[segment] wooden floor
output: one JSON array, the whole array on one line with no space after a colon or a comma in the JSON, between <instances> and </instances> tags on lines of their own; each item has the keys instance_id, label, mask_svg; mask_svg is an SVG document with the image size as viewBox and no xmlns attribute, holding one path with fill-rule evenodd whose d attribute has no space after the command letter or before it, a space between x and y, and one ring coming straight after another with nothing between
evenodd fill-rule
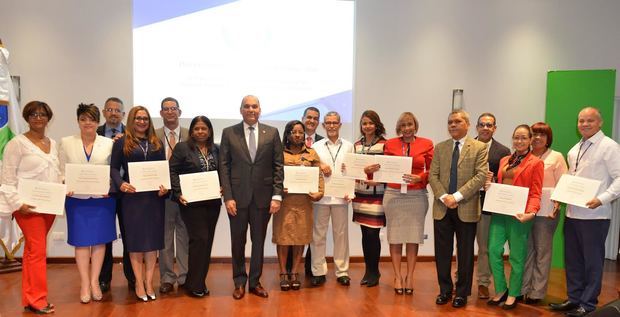
<instances>
[{"instance_id":1,"label":"wooden floor","mask_svg":"<svg viewBox=\"0 0 620 317\"><path fill-rule=\"evenodd\" d=\"M381 262L382 276L380 286L372 288L360 287L359 282L364 270L363 263L352 263L350 269L352 284L349 288L338 285L333 275L329 275L327 283L322 287L310 289L308 280L300 291L281 292L278 287L276 263L266 264L262 282L269 291L269 299L264 299L248 294L238 302L232 298L231 264L213 264L207 280L211 295L200 299L188 297L182 292L158 296L156 301L145 303L136 302L133 294L127 289L120 264L115 264L111 293L107 293L103 301L86 304L79 304L79 278L74 264L52 264L48 265L49 300L57 306L55 316L85 316L89 317L104 316L244 316L339 316L460 316L547 316L561 316L548 310L547 303L564 299L565 295L564 274L562 270L552 270L548 294L544 303L539 306L522 305L509 312L487 306L486 301L477 299L476 284L466 309L454 309L450 305L438 306L433 303L438 291L434 262L419 262L415 272L415 290L413 296L395 295L392 287L393 277L391 263ZM0 275L0 317L31 315L22 311L20 295L21 287L21 272ZM620 264L612 261L606 261L602 292L599 298L601 305L617 298L617 289L620 285ZM333 265L329 264L330 273L333 274Z\"/></svg>"}]
</instances>

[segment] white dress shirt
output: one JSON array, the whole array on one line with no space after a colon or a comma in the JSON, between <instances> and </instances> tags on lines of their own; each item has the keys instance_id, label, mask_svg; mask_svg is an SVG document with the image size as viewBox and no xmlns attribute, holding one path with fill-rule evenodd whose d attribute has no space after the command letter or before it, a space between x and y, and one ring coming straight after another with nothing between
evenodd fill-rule
<instances>
[{"instance_id":1,"label":"white dress shirt","mask_svg":"<svg viewBox=\"0 0 620 317\"><path fill-rule=\"evenodd\" d=\"M573 175L601 181L596 197L601 201L602 205L595 209L584 208L572 205L567 205L567 216L571 218L582 219L610 219L612 210L611 206L611 202L620 196L620 146L616 142L599 131L587 140L582 140L573 147L568 153L569 173ZM579 161L576 160L579 155Z\"/></svg>"},{"instance_id":2,"label":"white dress shirt","mask_svg":"<svg viewBox=\"0 0 620 317\"><path fill-rule=\"evenodd\" d=\"M344 160L345 153L354 153L354 147L352 143L341 138L338 139L335 143L330 141L328 137L314 143L312 147L317 153L322 164L330 165L332 173L332 175L342 175L341 167ZM339 205L348 203L345 199L336 197L324 196L322 199L314 203L319 204ZM329 182L330 177L324 177L325 182ZM352 199L354 197L348 197Z\"/></svg>"}]
</instances>

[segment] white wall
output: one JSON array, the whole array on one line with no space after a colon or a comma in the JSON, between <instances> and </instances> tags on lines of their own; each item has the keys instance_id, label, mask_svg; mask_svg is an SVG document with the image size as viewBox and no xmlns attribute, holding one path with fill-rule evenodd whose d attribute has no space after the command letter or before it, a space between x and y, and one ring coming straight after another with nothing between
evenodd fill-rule
<instances>
[{"instance_id":1,"label":"white wall","mask_svg":"<svg viewBox=\"0 0 620 317\"><path fill-rule=\"evenodd\" d=\"M520 123L531 123L544 119L546 71L560 69L620 69L620 20L616 18L620 9L620 2L615 0L526 0L517 2L504 0L383 0L356 0L356 39L354 113L356 119L366 108L379 111L391 137L397 116L404 111L413 111L421 122L419 134L437 142L446 138L446 116L450 109L452 88L464 88L465 107L474 118L483 111L495 112L499 126L497 134L499 141L507 145L513 127ZM131 2L127 0L93 1L66 0L46 1L24 0L20 1L0 0L0 36L11 53L11 72L22 77L23 101L38 99L48 102L56 113L50 127L50 136L56 139L77 132L74 110L79 102L94 102L100 105L108 96L115 95L132 105L132 73ZM222 212L213 250L213 256L230 256L230 242L227 216ZM71 256L74 251L63 242L51 240L49 254L53 256ZM361 239L357 225L350 224L351 255L361 255ZM52 232L65 232L66 225L63 218L57 220ZM420 254L433 255L433 245L429 242L421 247ZM276 255L268 232L266 256ZM426 230L432 243L432 218L427 214ZM350 137L359 134L349 127L343 134ZM383 255L389 254L384 240Z\"/></svg>"}]
</instances>

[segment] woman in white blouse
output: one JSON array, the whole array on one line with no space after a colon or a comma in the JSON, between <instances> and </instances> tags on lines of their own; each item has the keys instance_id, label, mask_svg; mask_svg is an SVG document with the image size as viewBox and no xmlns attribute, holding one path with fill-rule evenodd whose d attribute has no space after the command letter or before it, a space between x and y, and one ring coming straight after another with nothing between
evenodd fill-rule
<instances>
[{"instance_id":1,"label":"woman in white blouse","mask_svg":"<svg viewBox=\"0 0 620 317\"><path fill-rule=\"evenodd\" d=\"M25 203L17 191L19 179L24 179L60 183L60 174L58 153L55 141L45 135L46 128L53 115L51 108L44 102L38 101L32 101L25 105L22 115L29 125L29 130L23 134L15 136L12 140L8 142L4 150L0 191L5 199L25 237L25 245L23 253L22 272L22 304L26 310L41 314L49 314L54 312L54 305L50 304L47 299L46 262L46 237L55 219L55 215L40 213L33 210L37 207Z\"/></svg>"},{"instance_id":2,"label":"woman in white blouse","mask_svg":"<svg viewBox=\"0 0 620 317\"><path fill-rule=\"evenodd\" d=\"M81 280L80 297L81 303L89 303L91 299L99 302L102 298L102 292L99 285L99 277L105 253L105 244L116 239L115 207L117 203L113 197L96 195L79 195L69 192L66 201L66 216L68 231L68 244L74 246L76 261ZM100 121L100 110L94 105L79 104L77 111L77 119L80 131L78 135L69 136L62 139L59 147L62 176L65 176L65 163L78 164L109 165L113 143L112 139L97 135L96 130Z\"/></svg>"}]
</instances>

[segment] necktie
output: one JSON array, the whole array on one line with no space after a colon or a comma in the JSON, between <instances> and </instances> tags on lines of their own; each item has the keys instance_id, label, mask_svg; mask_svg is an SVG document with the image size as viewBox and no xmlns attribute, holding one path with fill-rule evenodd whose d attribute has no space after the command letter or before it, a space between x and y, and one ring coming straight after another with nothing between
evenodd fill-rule
<instances>
[{"instance_id":1,"label":"necktie","mask_svg":"<svg viewBox=\"0 0 620 317\"><path fill-rule=\"evenodd\" d=\"M177 142L176 139L176 134L174 131L170 131L169 134L169 140L168 138L169 146L169 150L167 155L167 159L169 160L172 154L172 152Z\"/></svg>"},{"instance_id":2,"label":"necktie","mask_svg":"<svg viewBox=\"0 0 620 317\"><path fill-rule=\"evenodd\" d=\"M118 129L112 128L111 131L111 138L114 138L116 135L118 131L116 130Z\"/></svg>"},{"instance_id":3,"label":"necktie","mask_svg":"<svg viewBox=\"0 0 620 317\"><path fill-rule=\"evenodd\" d=\"M458 166L459 154L460 154L459 150L459 146L460 142L456 140L454 147L453 153L452 154L452 158L450 172L450 177L449 188L448 193L451 194L455 193L457 190L457 182Z\"/></svg>"},{"instance_id":4,"label":"necktie","mask_svg":"<svg viewBox=\"0 0 620 317\"><path fill-rule=\"evenodd\" d=\"M254 130L256 128L252 127L249 127L250 132L249 133L249 150L252 162L254 162L255 157L257 148L256 145L256 140Z\"/></svg>"},{"instance_id":5,"label":"necktie","mask_svg":"<svg viewBox=\"0 0 620 317\"><path fill-rule=\"evenodd\" d=\"M308 136L306 139L306 140L305 144L307 148L308 148L312 147L313 141L312 137Z\"/></svg>"}]
</instances>

